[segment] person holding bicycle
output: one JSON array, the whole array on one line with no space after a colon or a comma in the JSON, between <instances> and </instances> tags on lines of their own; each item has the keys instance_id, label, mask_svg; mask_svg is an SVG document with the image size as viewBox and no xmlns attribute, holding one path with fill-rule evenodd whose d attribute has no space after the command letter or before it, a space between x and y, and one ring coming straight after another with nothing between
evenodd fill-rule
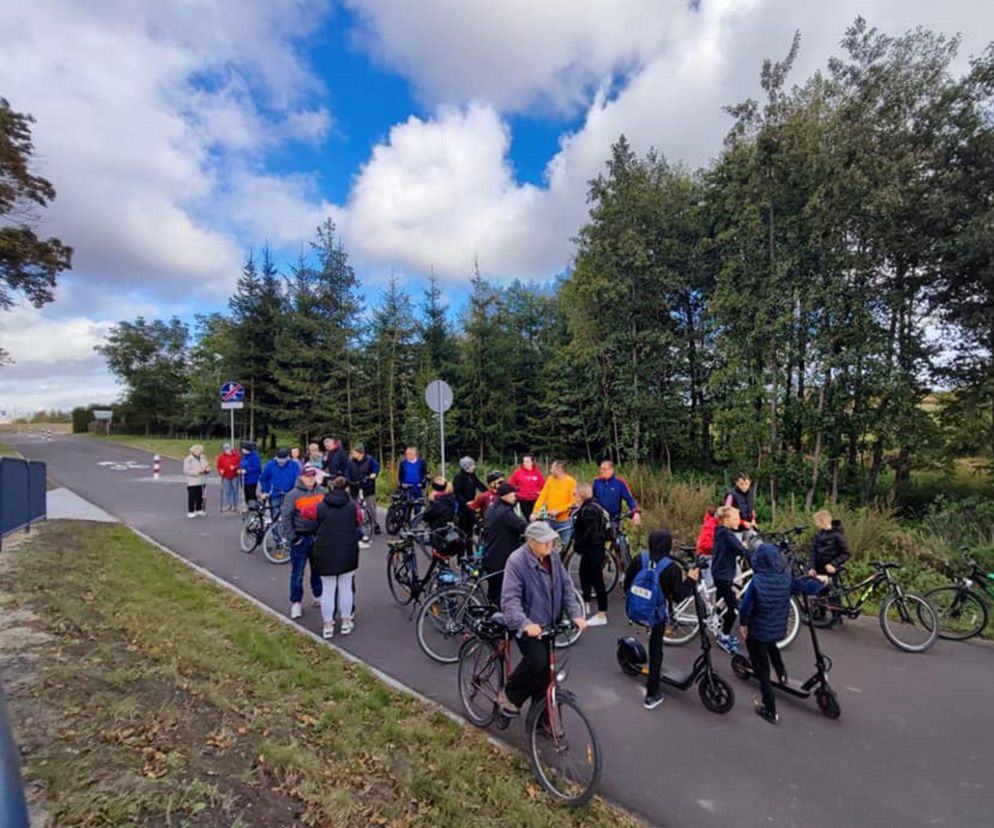
<instances>
[{"instance_id":1,"label":"person holding bicycle","mask_svg":"<svg viewBox=\"0 0 994 828\"><path fill-rule=\"evenodd\" d=\"M297 467L291 463L289 449L281 448L276 452L276 457L267 462L259 479L259 483L261 490L261 500L269 501L270 515L274 521L278 519L284 495L296 486L297 476Z\"/></svg>"},{"instance_id":2,"label":"person holding bicycle","mask_svg":"<svg viewBox=\"0 0 994 828\"><path fill-rule=\"evenodd\" d=\"M297 501L302 498L322 498L327 491L320 485L324 478L324 472L318 464L307 463L302 470L293 489L285 495L281 509L281 522L283 538L290 544L291 571L290 576L290 619L296 619L302 616L303 582L305 568L308 562L313 542L313 535L316 528L316 515L317 503L313 504L314 517L307 517L308 510L297 510ZM313 599L312 606L319 606L322 589L321 579L312 566L310 582Z\"/></svg>"},{"instance_id":3,"label":"person holding bicycle","mask_svg":"<svg viewBox=\"0 0 994 828\"><path fill-rule=\"evenodd\" d=\"M370 455L366 454L363 443L354 444L347 467L347 476L350 492L353 498L362 502L369 511L373 519L373 534L380 534L381 530L379 525L376 504L376 480L380 470L378 462ZM369 538L364 536L363 541L369 542Z\"/></svg>"},{"instance_id":4,"label":"person holding bicycle","mask_svg":"<svg viewBox=\"0 0 994 828\"><path fill-rule=\"evenodd\" d=\"M487 574L488 600L493 606L499 606L503 579L501 574L511 554L520 546L527 524L516 512L517 494L516 489L508 483L502 481L496 491L496 499L492 506L485 514L482 535L484 548L483 567Z\"/></svg>"},{"instance_id":5,"label":"person holding bicycle","mask_svg":"<svg viewBox=\"0 0 994 828\"><path fill-rule=\"evenodd\" d=\"M715 512L720 524L715 531L712 557L711 572L717 598L724 601L725 609L721 634L716 637L716 641L722 649L731 654L739 654L738 639L731 634L735 621L738 608L738 601L733 587L739 555L748 559L749 554L736 533L740 526L741 518L739 511L732 506L722 506Z\"/></svg>"},{"instance_id":6,"label":"person holding bicycle","mask_svg":"<svg viewBox=\"0 0 994 828\"><path fill-rule=\"evenodd\" d=\"M325 450L324 463L324 468L329 480L341 476L347 478L347 474L348 456L338 437L326 437L323 442Z\"/></svg>"},{"instance_id":7,"label":"person holding bicycle","mask_svg":"<svg viewBox=\"0 0 994 828\"><path fill-rule=\"evenodd\" d=\"M423 488L428 478L428 469L426 461L418 456L418 451L416 447L410 446L405 449L405 457L398 466L398 481L400 486L409 488L414 498L419 499L423 497L424 492Z\"/></svg>"},{"instance_id":8,"label":"person holding bicycle","mask_svg":"<svg viewBox=\"0 0 994 828\"><path fill-rule=\"evenodd\" d=\"M833 519L831 512L822 509L814 514L813 519L817 532L812 542L811 550L809 576L828 575L832 585L837 585L839 572L841 568L850 557L850 552L842 531L841 522ZM841 624L843 616L839 611L833 611L832 624ZM829 586L823 592L831 592Z\"/></svg>"},{"instance_id":9,"label":"person holding bicycle","mask_svg":"<svg viewBox=\"0 0 994 828\"><path fill-rule=\"evenodd\" d=\"M613 460L605 459L599 465L599 477L594 480L592 484L593 497L604 509L608 514L616 531L620 531L620 525L622 518L622 503L627 505L633 525L638 526L641 522L640 509L626 481L616 475Z\"/></svg>"},{"instance_id":10,"label":"person holding bicycle","mask_svg":"<svg viewBox=\"0 0 994 828\"><path fill-rule=\"evenodd\" d=\"M579 505L573 516L573 540L575 552L580 556L579 578L582 598L588 613L592 593L596 596L597 612L588 618L588 627L607 625L607 594L603 572L605 545L612 537L612 521L607 511L594 495L592 485L580 482L576 488L576 500Z\"/></svg>"},{"instance_id":11,"label":"person holding bicycle","mask_svg":"<svg viewBox=\"0 0 994 828\"><path fill-rule=\"evenodd\" d=\"M552 528L558 532L563 546L567 546L572 536L573 528L571 513L574 508L577 482L574 478L566 473L566 462L562 460L554 460L550 469L550 473L536 501L529 521L536 521L545 516Z\"/></svg>"},{"instance_id":12,"label":"person holding bicycle","mask_svg":"<svg viewBox=\"0 0 994 828\"><path fill-rule=\"evenodd\" d=\"M475 516L471 506L478 493L486 491L486 487L476 474L476 463L474 459L468 456L463 456L459 462L460 470L453 479L453 491L458 507L458 525L468 539L473 537L475 525Z\"/></svg>"},{"instance_id":13,"label":"person holding bicycle","mask_svg":"<svg viewBox=\"0 0 994 828\"><path fill-rule=\"evenodd\" d=\"M535 521L525 529L525 544L511 554L505 567L500 606L508 627L515 635L522 659L507 680L505 687L498 695L498 703L504 715L510 717L519 715L521 707L528 698L541 698L549 682L549 659L546 644L539 640L543 629L557 623L564 615L582 631L587 625L583 610L572 588L568 574L559 556L552 554L559 532L543 521Z\"/></svg>"}]
</instances>

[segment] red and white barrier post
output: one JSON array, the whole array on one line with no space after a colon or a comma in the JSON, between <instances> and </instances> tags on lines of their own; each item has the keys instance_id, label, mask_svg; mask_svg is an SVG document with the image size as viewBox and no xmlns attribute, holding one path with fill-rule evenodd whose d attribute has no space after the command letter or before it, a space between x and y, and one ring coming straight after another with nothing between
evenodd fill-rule
<instances>
[{"instance_id":1,"label":"red and white barrier post","mask_svg":"<svg viewBox=\"0 0 994 828\"><path fill-rule=\"evenodd\" d=\"M153 480L158 480L160 476L160 458L158 454L155 454L153 460L153 464L152 468L153 474Z\"/></svg>"}]
</instances>

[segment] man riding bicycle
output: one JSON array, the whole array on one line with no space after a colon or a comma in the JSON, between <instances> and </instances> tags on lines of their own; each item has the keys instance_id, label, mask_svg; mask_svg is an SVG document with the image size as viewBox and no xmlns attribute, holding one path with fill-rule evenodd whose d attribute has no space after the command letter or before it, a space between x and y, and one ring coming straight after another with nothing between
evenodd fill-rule
<instances>
[{"instance_id":1,"label":"man riding bicycle","mask_svg":"<svg viewBox=\"0 0 994 828\"><path fill-rule=\"evenodd\" d=\"M498 697L502 713L510 717L517 716L523 703L530 697L540 697L548 684L549 661L546 644L539 640L543 629L556 623L565 615L582 631L587 625L583 608L578 601L565 568L559 556L551 554L559 533L542 520L530 524L525 531L525 544L512 553L506 564L501 596L501 609L508 627L515 633L522 660L508 678L505 687Z\"/></svg>"},{"instance_id":2,"label":"man riding bicycle","mask_svg":"<svg viewBox=\"0 0 994 828\"><path fill-rule=\"evenodd\" d=\"M610 517L616 533L619 531L622 518L622 502L628 506L628 513L634 526L640 525L641 519L639 507L626 481L616 475L614 463L609 458L600 462L599 477L592 482L593 494L594 499L603 507Z\"/></svg>"}]
</instances>

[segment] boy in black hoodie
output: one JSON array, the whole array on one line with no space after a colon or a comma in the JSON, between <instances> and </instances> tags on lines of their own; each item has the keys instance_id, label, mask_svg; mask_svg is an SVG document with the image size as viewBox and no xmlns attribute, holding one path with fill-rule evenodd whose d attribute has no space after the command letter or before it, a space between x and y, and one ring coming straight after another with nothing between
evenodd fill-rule
<instances>
[{"instance_id":1,"label":"boy in black hoodie","mask_svg":"<svg viewBox=\"0 0 994 828\"><path fill-rule=\"evenodd\" d=\"M738 601L733 588L733 582L736 574L737 558L740 556L748 558L748 552L735 533L740 523L740 513L735 507L724 506L715 511L720 526L715 530L711 569L717 598L724 599L726 609L723 618L722 633L716 637L717 644L728 653L735 654L739 653L738 640L730 634L735 622Z\"/></svg>"},{"instance_id":2,"label":"boy in black hoodie","mask_svg":"<svg viewBox=\"0 0 994 828\"><path fill-rule=\"evenodd\" d=\"M841 521L835 520L829 511L821 510L813 515L813 522L818 530L812 543L809 576L828 575L832 583L822 592L829 596L839 585L838 573L850 556L850 552L842 531ZM842 624L843 615L837 610L833 610L832 624Z\"/></svg>"},{"instance_id":3,"label":"boy in black hoodie","mask_svg":"<svg viewBox=\"0 0 994 828\"><path fill-rule=\"evenodd\" d=\"M672 551L672 535L666 530L656 530L649 534L649 557L652 567L659 572L660 589L672 606L693 595L701 571L696 566L685 573L680 565L674 561L662 567L658 565ZM664 634L666 622L650 627L649 640L649 667L644 704L645 709L653 709L663 703L664 697L660 690L660 675L662 666ZM636 555L625 572L624 589L626 596L642 566L641 555Z\"/></svg>"}]
</instances>

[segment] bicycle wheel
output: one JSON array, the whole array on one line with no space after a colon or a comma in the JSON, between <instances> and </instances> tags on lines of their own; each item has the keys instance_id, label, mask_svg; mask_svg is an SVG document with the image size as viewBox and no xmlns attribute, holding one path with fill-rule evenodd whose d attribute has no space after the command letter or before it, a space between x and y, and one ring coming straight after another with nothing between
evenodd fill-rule
<instances>
[{"instance_id":1,"label":"bicycle wheel","mask_svg":"<svg viewBox=\"0 0 994 828\"><path fill-rule=\"evenodd\" d=\"M388 509L385 521L385 526L386 530L389 535L395 535L403 528L406 509L402 504L392 504Z\"/></svg>"},{"instance_id":2,"label":"bicycle wheel","mask_svg":"<svg viewBox=\"0 0 994 828\"><path fill-rule=\"evenodd\" d=\"M240 534L240 545L242 550L247 553L251 553L260 543L262 536L261 528L262 526L262 519L256 514L250 513L243 523Z\"/></svg>"},{"instance_id":3,"label":"bicycle wheel","mask_svg":"<svg viewBox=\"0 0 994 828\"><path fill-rule=\"evenodd\" d=\"M691 641L698 632L699 625L694 604L694 597L690 596L675 606L667 622L664 634L664 642L673 645L682 645Z\"/></svg>"},{"instance_id":4,"label":"bicycle wheel","mask_svg":"<svg viewBox=\"0 0 994 828\"><path fill-rule=\"evenodd\" d=\"M800 608L795 598L791 597L789 601L789 609L787 625L787 632L784 638L777 642L778 649L783 649L787 647L794 641L798 634L800 628L801 614Z\"/></svg>"},{"instance_id":5,"label":"bicycle wheel","mask_svg":"<svg viewBox=\"0 0 994 828\"><path fill-rule=\"evenodd\" d=\"M619 576L613 554L609 551L605 553L602 568L606 593L610 593L617 584ZM579 575L581 556L572 549L570 549L564 562L574 584L580 587L580 575Z\"/></svg>"},{"instance_id":6,"label":"bicycle wheel","mask_svg":"<svg viewBox=\"0 0 994 828\"><path fill-rule=\"evenodd\" d=\"M274 564L287 564L290 560L290 552L289 545L282 536L282 532L279 523L270 524L263 537L262 544L264 554L269 561Z\"/></svg>"},{"instance_id":7,"label":"bicycle wheel","mask_svg":"<svg viewBox=\"0 0 994 828\"><path fill-rule=\"evenodd\" d=\"M362 511L363 521L362 528L364 538L372 538L375 521L372 512L364 501Z\"/></svg>"},{"instance_id":8,"label":"bicycle wheel","mask_svg":"<svg viewBox=\"0 0 994 828\"><path fill-rule=\"evenodd\" d=\"M558 649L563 649L572 645L578 640L583 632L577 627L574 626L569 628L569 632L557 635L554 641L554 646ZM579 590L574 587L574 593L577 601L583 606L582 596Z\"/></svg>"},{"instance_id":9,"label":"bicycle wheel","mask_svg":"<svg viewBox=\"0 0 994 828\"><path fill-rule=\"evenodd\" d=\"M556 701L550 710L545 699L535 703L542 706L538 713L529 717L530 756L536 776L547 791L567 805L578 807L589 801L596 789L601 773L601 755L598 741L586 715L570 695L561 691L556 694Z\"/></svg>"},{"instance_id":10,"label":"bicycle wheel","mask_svg":"<svg viewBox=\"0 0 994 828\"><path fill-rule=\"evenodd\" d=\"M465 713L470 722L479 727L488 727L498 714L497 696L504 685L504 662L499 646L477 638L470 638L459 650L458 680L460 699Z\"/></svg>"},{"instance_id":11,"label":"bicycle wheel","mask_svg":"<svg viewBox=\"0 0 994 828\"><path fill-rule=\"evenodd\" d=\"M395 600L402 606L408 605L413 599L413 588L415 573L412 564L412 559L407 550L403 548L392 548L389 553L387 561L387 573L389 589Z\"/></svg>"},{"instance_id":12,"label":"bicycle wheel","mask_svg":"<svg viewBox=\"0 0 994 828\"><path fill-rule=\"evenodd\" d=\"M426 655L437 662L449 664L458 662L461 648L468 636L466 623L472 611L471 607L483 608L483 604L474 594L472 590L464 586L456 586L441 589L431 594L419 609L416 621L416 633L418 644Z\"/></svg>"},{"instance_id":13,"label":"bicycle wheel","mask_svg":"<svg viewBox=\"0 0 994 828\"><path fill-rule=\"evenodd\" d=\"M879 616L881 628L886 638L896 647L907 652L924 652L938 639L938 622L934 608L923 598L913 593L907 592L900 596L892 592L881 604Z\"/></svg>"},{"instance_id":14,"label":"bicycle wheel","mask_svg":"<svg viewBox=\"0 0 994 828\"><path fill-rule=\"evenodd\" d=\"M938 617L939 637L951 640L966 640L979 634L988 622L988 610L985 603L973 592L966 588L958 585L950 585L929 590L924 596L932 605Z\"/></svg>"}]
</instances>

